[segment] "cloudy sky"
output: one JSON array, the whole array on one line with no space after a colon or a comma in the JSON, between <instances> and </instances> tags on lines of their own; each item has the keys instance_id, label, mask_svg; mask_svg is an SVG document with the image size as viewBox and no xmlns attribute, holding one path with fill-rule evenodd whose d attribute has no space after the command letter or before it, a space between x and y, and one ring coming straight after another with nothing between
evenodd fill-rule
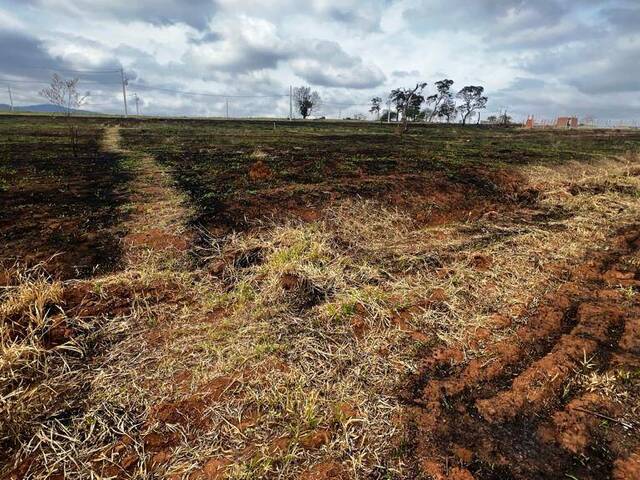
<instances>
[{"instance_id":1,"label":"cloudy sky","mask_svg":"<svg viewBox=\"0 0 640 480\"><path fill-rule=\"evenodd\" d=\"M81 78L81 89L91 91L91 110L118 112L123 108L119 69L122 65L129 80L130 104L135 92L141 100L143 114L224 115L226 98L179 93L175 91L228 95L230 115L285 115L288 111L288 86L310 85L321 93L326 116L349 115L369 110L364 106L373 95L385 96L392 88L413 86L419 81L433 82L446 77L455 80L455 86L484 85L490 100L485 116L507 107L518 119L529 114L549 118L562 114L640 121L640 0L137 0L0 0L0 84L11 84L16 104L44 103L37 93L52 71ZM0 103L8 103L6 89L1 88Z\"/></svg>"}]
</instances>

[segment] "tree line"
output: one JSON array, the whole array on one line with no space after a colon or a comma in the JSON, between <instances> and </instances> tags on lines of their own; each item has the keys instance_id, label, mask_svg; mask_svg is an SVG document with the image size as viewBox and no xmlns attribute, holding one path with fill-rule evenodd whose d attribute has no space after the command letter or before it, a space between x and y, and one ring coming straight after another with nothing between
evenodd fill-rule
<instances>
[{"instance_id":1,"label":"tree line","mask_svg":"<svg viewBox=\"0 0 640 480\"><path fill-rule=\"evenodd\" d=\"M378 119L398 122L419 121L430 122L437 121L450 123L457 121L458 117L463 125L473 121L477 113L477 122L480 121L480 110L485 109L489 98L484 93L484 86L469 85L456 92L453 89L454 81L448 78L435 82L436 93L426 96L424 92L427 82L418 83L414 88L395 88L387 96L386 102L381 96L373 97L370 101L370 107L369 112L376 115ZM298 113L305 119L319 110L321 103L320 95L307 86L294 88L294 102ZM389 107L384 109L386 103Z\"/></svg>"},{"instance_id":2,"label":"tree line","mask_svg":"<svg viewBox=\"0 0 640 480\"><path fill-rule=\"evenodd\" d=\"M453 92L454 81L448 78L435 82L436 93L427 96L423 93L428 83L418 83L414 89L396 88L389 93L387 104L391 107L383 110L383 98L378 96L371 99L371 106L369 112L377 115L379 119L394 121L419 121L432 122L436 120L449 123L456 121L460 117L461 124L467 124L477 115L477 123L480 119L480 110L485 109L489 98L484 93L484 87L472 85L465 86L457 92Z\"/></svg>"},{"instance_id":3,"label":"tree line","mask_svg":"<svg viewBox=\"0 0 640 480\"><path fill-rule=\"evenodd\" d=\"M417 121L432 122L436 119L450 123L460 117L461 124L465 124L477 114L477 122L480 123L480 110L485 109L489 98L484 95L484 87L471 85L464 87L455 93L451 90L455 82L449 78L435 82L436 93L425 97L424 92L427 82L417 83L413 89L403 88L393 89L387 96L389 108L383 110L383 98L378 96L371 98L369 112L377 115L378 119L390 121L402 122L405 130L408 121ZM84 104L90 93L81 96L77 91L78 78L66 80L54 73L50 86L41 90L40 94L63 111L68 117L73 110ZM298 113L305 119L320 107L321 103L320 95L307 86L294 88L293 97ZM499 118L490 116L488 121L509 123L510 119L505 113Z\"/></svg>"}]
</instances>

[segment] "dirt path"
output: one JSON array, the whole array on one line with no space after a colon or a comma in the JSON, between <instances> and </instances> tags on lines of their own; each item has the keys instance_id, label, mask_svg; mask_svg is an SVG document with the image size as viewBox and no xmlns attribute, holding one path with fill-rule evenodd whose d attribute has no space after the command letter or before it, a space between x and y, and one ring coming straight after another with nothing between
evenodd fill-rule
<instances>
[{"instance_id":1,"label":"dirt path","mask_svg":"<svg viewBox=\"0 0 640 480\"><path fill-rule=\"evenodd\" d=\"M606 252L594 253L590 260L572 272L571 280L560 289L547 295L525 324L514 331L514 335L487 348L485 356L466 361L463 349L443 348L425 357L408 402L412 403L412 430L416 433L414 447L418 458L430 459L415 468L433 479L493 479L572 478L589 479L612 478L617 479L640 478L640 463L636 453L640 443L634 418L637 413L637 374L640 363L640 302L631 292L640 285L640 235L638 225L622 230L612 241ZM614 385L621 379L627 388L624 392Z\"/></svg>"},{"instance_id":2,"label":"dirt path","mask_svg":"<svg viewBox=\"0 0 640 480\"><path fill-rule=\"evenodd\" d=\"M170 174L158 164L152 156L131 151L121 146L120 127L112 126L105 130L102 146L104 150L126 156L131 161L133 178L130 184L131 192L131 202L129 216L124 226L128 233L124 239L127 250L126 257L129 263L138 261L141 253L145 251L161 251L186 252L192 238L186 226L193 213L189 206L188 198L173 186Z\"/></svg>"}]
</instances>

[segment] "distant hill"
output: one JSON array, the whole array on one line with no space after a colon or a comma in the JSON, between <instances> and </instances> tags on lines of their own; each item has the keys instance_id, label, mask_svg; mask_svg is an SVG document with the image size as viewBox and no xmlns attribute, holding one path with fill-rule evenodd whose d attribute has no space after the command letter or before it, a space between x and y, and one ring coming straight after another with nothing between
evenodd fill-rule
<instances>
[{"instance_id":1,"label":"distant hill","mask_svg":"<svg viewBox=\"0 0 640 480\"><path fill-rule=\"evenodd\" d=\"M35 104L37 105L19 106L15 106L13 110L16 112L47 113L61 113L60 108L56 106L49 104ZM79 115L86 115L84 114L92 115L98 113L84 110L71 109L71 113ZM11 111L10 105L6 104L0 104L0 112L7 112Z\"/></svg>"}]
</instances>

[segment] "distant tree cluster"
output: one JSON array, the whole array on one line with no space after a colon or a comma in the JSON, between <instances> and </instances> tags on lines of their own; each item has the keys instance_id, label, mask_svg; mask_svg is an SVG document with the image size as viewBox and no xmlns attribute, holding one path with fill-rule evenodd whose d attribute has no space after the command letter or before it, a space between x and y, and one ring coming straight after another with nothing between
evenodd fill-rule
<instances>
[{"instance_id":1,"label":"distant tree cluster","mask_svg":"<svg viewBox=\"0 0 640 480\"><path fill-rule=\"evenodd\" d=\"M455 81L447 79L435 82L436 93L425 97L422 93L428 84L419 82L414 89L399 88L392 90L388 96L388 102L391 107L382 111L382 97L372 97L370 112L375 114L380 119L401 122L406 126L407 121L421 121L430 122L437 121L450 123L456 121L459 117L462 124L470 123L477 112L479 121L479 111L485 108L489 97L484 95L484 87L469 85L455 93L451 90Z\"/></svg>"},{"instance_id":2,"label":"distant tree cluster","mask_svg":"<svg viewBox=\"0 0 640 480\"><path fill-rule=\"evenodd\" d=\"M504 112L497 116L496 115L492 115L488 116L486 120L488 124L503 125L509 125L513 123L513 120L511 116L507 114L506 110L505 112Z\"/></svg>"},{"instance_id":3,"label":"distant tree cluster","mask_svg":"<svg viewBox=\"0 0 640 480\"><path fill-rule=\"evenodd\" d=\"M471 85L464 87L457 92L453 91L454 80L444 79L434 83L435 93L426 97L424 93L427 86L426 82L417 83L414 88L396 88L389 93L386 100L380 96L371 97L369 112L381 120L395 121L402 125L402 131L406 131L408 122L422 121L427 122L442 122L451 123L459 120L462 124L470 123L478 115L477 122L481 121L479 111L485 109L489 98L484 95L484 87ZM302 86L293 89L293 103L298 114L305 120L320 109L322 102L319 93L308 86ZM510 123L510 117L506 118L506 115L494 118L493 123ZM357 114L354 119L360 118Z\"/></svg>"}]
</instances>

